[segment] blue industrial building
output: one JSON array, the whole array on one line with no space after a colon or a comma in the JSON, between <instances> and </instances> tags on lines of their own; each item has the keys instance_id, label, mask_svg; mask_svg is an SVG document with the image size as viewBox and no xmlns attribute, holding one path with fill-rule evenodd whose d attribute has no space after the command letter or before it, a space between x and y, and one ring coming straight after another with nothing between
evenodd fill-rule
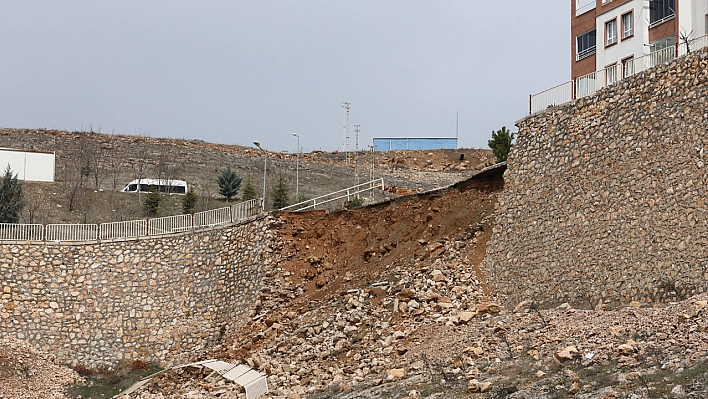
<instances>
[{"instance_id":1,"label":"blue industrial building","mask_svg":"<svg viewBox=\"0 0 708 399\"><path fill-rule=\"evenodd\" d=\"M375 151L406 150L424 150L447 149L456 149L458 139L454 137L431 137L409 138L396 138L391 137L387 138L373 138L373 144Z\"/></svg>"}]
</instances>

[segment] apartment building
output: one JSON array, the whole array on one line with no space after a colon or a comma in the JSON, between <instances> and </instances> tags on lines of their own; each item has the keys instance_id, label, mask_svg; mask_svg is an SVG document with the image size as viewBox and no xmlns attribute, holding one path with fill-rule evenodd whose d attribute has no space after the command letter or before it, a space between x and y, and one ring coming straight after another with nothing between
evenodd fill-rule
<instances>
[{"instance_id":1,"label":"apartment building","mask_svg":"<svg viewBox=\"0 0 708 399\"><path fill-rule=\"evenodd\" d=\"M596 71L605 71L606 85L635 73L634 60L645 55L652 54L660 58L664 49L669 50L672 58L679 46L686 46L686 42L708 34L708 0L571 0L571 72L573 81Z\"/></svg>"}]
</instances>

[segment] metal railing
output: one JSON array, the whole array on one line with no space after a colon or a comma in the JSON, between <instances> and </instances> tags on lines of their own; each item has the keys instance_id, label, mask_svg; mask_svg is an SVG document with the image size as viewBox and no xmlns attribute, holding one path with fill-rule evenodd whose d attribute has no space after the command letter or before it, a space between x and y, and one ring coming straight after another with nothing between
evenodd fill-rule
<instances>
[{"instance_id":1,"label":"metal railing","mask_svg":"<svg viewBox=\"0 0 708 399\"><path fill-rule=\"evenodd\" d=\"M156 235L182 232L190 230L192 227L192 215L186 214L184 215L179 215L156 218L150 219L148 225L148 235Z\"/></svg>"},{"instance_id":2,"label":"metal railing","mask_svg":"<svg viewBox=\"0 0 708 399\"><path fill-rule=\"evenodd\" d=\"M147 220L131 220L127 221L105 223L101 223L99 227L99 237L102 239L131 238L147 235Z\"/></svg>"},{"instance_id":3,"label":"metal railing","mask_svg":"<svg viewBox=\"0 0 708 399\"><path fill-rule=\"evenodd\" d=\"M578 61L591 55L596 53L596 46L592 46L577 53L576 56L576 61Z\"/></svg>"},{"instance_id":4,"label":"metal railing","mask_svg":"<svg viewBox=\"0 0 708 399\"><path fill-rule=\"evenodd\" d=\"M531 108L535 110L540 110L571 101L574 97L574 91L573 82L569 81L539 93L531 97Z\"/></svg>"},{"instance_id":5,"label":"metal railing","mask_svg":"<svg viewBox=\"0 0 708 399\"><path fill-rule=\"evenodd\" d=\"M246 201L236 204L231 207L231 215L234 220L239 220L248 218L256 215L260 213L262 209L262 198L258 198Z\"/></svg>"},{"instance_id":6,"label":"metal railing","mask_svg":"<svg viewBox=\"0 0 708 399\"><path fill-rule=\"evenodd\" d=\"M678 56L683 56L691 52L708 46L708 35L705 35L688 41L688 45L685 43L680 43L678 46Z\"/></svg>"},{"instance_id":7,"label":"metal railing","mask_svg":"<svg viewBox=\"0 0 708 399\"><path fill-rule=\"evenodd\" d=\"M708 46L708 34L688 41L688 46L684 43L666 48L632 59L626 60L620 64L616 64L601 70L579 77L574 81L570 81L535 94L529 96L529 115L543 111L549 107L562 104L594 93L599 90L620 80L685 55L691 52Z\"/></svg>"},{"instance_id":8,"label":"metal railing","mask_svg":"<svg viewBox=\"0 0 708 399\"><path fill-rule=\"evenodd\" d=\"M200 212L194 213L194 228L207 227L224 224L230 223L232 221L231 214L231 207L226 207Z\"/></svg>"},{"instance_id":9,"label":"metal railing","mask_svg":"<svg viewBox=\"0 0 708 399\"><path fill-rule=\"evenodd\" d=\"M27 241L33 240L34 241L42 241L44 237L44 225L40 224L20 224L0 223L0 240Z\"/></svg>"},{"instance_id":10,"label":"metal railing","mask_svg":"<svg viewBox=\"0 0 708 399\"><path fill-rule=\"evenodd\" d=\"M594 72L576 79L576 98L580 98L594 93L598 90L605 86L605 70Z\"/></svg>"},{"instance_id":11,"label":"metal railing","mask_svg":"<svg viewBox=\"0 0 708 399\"><path fill-rule=\"evenodd\" d=\"M105 240L137 237L184 232L189 230L240 221L247 218L258 215L262 209L262 198L257 198L228 207L197 213L149 219L144 219L96 224L50 224L46 225L38 224L14 224L0 223L0 241L90 241L100 239Z\"/></svg>"},{"instance_id":12,"label":"metal railing","mask_svg":"<svg viewBox=\"0 0 708 399\"><path fill-rule=\"evenodd\" d=\"M624 62L622 70L622 78L625 78L631 76L635 74L635 59L629 59Z\"/></svg>"},{"instance_id":13,"label":"metal railing","mask_svg":"<svg viewBox=\"0 0 708 399\"><path fill-rule=\"evenodd\" d=\"M664 23L665 22L674 18L675 18L675 13L670 14L658 20L651 22L650 21L649 27L650 29Z\"/></svg>"},{"instance_id":14,"label":"metal railing","mask_svg":"<svg viewBox=\"0 0 708 399\"><path fill-rule=\"evenodd\" d=\"M311 209L316 210L319 206L322 210L324 205L336 201L345 199L349 201L362 193L379 189L383 192L384 188L384 182L382 178L378 178L368 182L357 185L341 190L292 205L279 209L282 211L287 211L296 212Z\"/></svg>"},{"instance_id":15,"label":"metal railing","mask_svg":"<svg viewBox=\"0 0 708 399\"><path fill-rule=\"evenodd\" d=\"M48 224L46 227L46 241L90 241L98 239L98 224Z\"/></svg>"},{"instance_id":16,"label":"metal railing","mask_svg":"<svg viewBox=\"0 0 708 399\"><path fill-rule=\"evenodd\" d=\"M580 5L580 1L576 1L576 16L579 16L587 12L596 8L596 2L593 0L585 0L586 4Z\"/></svg>"}]
</instances>

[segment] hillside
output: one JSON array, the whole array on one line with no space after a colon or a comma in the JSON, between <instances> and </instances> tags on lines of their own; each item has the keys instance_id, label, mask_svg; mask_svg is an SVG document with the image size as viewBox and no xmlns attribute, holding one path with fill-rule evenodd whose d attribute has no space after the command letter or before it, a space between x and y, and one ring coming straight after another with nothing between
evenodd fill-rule
<instances>
[{"instance_id":1,"label":"hillside","mask_svg":"<svg viewBox=\"0 0 708 399\"><path fill-rule=\"evenodd\" d=\"M144 218L144 213L137 195L117 192L135 178L164 178L185 180L200 197L196 211L228 206L218 194L217 174L228 165L243 178L242 189L249 178L259 194L263 186L263 154L259 149L235 145L219 145L196 140L172 139L104 134L92 132L67 132L51 130L0 129L0 147L49 151L56 152L56 183L27 182L25 186L28 203L23 212L23 223L96 223ZM459 149L434 151L399 151L374 154L374 178L383 177L391 195L422 191L451 184L468 176L471 171L480 169L494 160L490 150ZM356 183L354 157L347 164L345 154L315 151L302 154L299 171L300 193L307 199L352 186ZM268 193L282 173L288 183L291 196L295 197L296 154L268 152ZM360 182L368 181L372 162L371 153L360 151L356 164ZM160 217L182 213L179 196L161 202ZM460 154L465 154L465 160L460 160Z\"/></svg>"}]
</instances>

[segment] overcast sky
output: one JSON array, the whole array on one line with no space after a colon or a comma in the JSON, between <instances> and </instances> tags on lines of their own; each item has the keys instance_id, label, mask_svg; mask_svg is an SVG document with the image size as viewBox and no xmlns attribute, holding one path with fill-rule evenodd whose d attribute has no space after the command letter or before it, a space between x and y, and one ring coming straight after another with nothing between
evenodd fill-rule
<instances>
[{"instance_id":1,"label":"overcast sky","mask_svg":"<svg viewBox=\"0 0 708 399\"><path fill-rule=\"evenodd\" d=\"M250 145L258 139L266 149L295 151L298 142L290 133L298 132L305 152L314 149L332 150L343 146L343 101L350 102L350 147L354 149L354 124L361 124L360 148L372 143L372 137L455 137L458 111L460 147L485 148L492 130L511 126L528 113L528 95L570 80L570 4L568 0L426 1L349 0L159 1L4 1L0 2L0 127L88 130L89 126L107 133L206 140L219 143Z\"/></svg>"}]
</instances>

